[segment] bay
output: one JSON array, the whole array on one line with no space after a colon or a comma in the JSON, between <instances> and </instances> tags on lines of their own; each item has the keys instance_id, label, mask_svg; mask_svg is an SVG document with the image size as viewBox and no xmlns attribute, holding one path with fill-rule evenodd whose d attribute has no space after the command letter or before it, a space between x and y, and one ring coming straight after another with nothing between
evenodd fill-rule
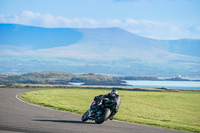
<instances>
[{"instance_id":1,"label":"bay","mask_svg":"<svg viewBox=\"0 0 200 133\"><path fill-rule=\"evenodd\" d=\"M127 84L133 87L146 88L162 88L177 89L185 89L196 90L200 90L200 82L194 81L146 81L130 80L123 80L127 82Z\"/></svg>"},{"instance_id":2,"label":"bay","mask_svg":"<svg viewBox=\"0 0 200 133\"><path fill-rule=\"evenodd\" d=\"M69 82L70 85L79 86L84 84L84 82Z\"/></svg>"}]
</instances>

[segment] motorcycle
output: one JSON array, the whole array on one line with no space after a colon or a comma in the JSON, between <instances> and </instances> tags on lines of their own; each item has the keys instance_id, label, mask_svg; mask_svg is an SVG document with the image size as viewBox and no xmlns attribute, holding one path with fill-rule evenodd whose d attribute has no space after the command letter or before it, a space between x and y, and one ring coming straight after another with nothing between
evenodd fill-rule
<instances>
[{"instance_id":1,"label":"motorcycle","mask_svg":"<svg viewBox=\"0 0 200 133\"><path fill-rule=\"evenodd\" d=\"M102 124L103 122L108 120L113 113L113 109L114 110L116 106L116 102L115 101L111 101L101 97L102 96L96 96L94 99L94 100L90 106L90 108L83 114L82 119L83 122L87 121L88 119L90 120L94 120L96 124Z\"/></svg>"}]
</instances>

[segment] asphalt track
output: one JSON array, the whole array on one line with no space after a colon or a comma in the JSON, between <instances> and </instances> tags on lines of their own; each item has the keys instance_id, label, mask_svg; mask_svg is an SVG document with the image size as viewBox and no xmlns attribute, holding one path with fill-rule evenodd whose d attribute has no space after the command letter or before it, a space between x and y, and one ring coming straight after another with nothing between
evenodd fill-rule
<instances>
[{"instance_id":1,"label":"asphalt track","mask_svg":"<svg viewBox=\"0 0 200 133\"><path fill-rule=\"evenodd\" d=\"M92 121L85 122L81 122L81 115L76 114L67 112L59 111L54 110L32 105L24 102L16 98L16 95L26 92L31 91L35 91L28 89L20 89L0 88L0 133L9 133L11 132L16 133L20 132L35 133L186 133L186 132L161 128L154 127L142 125L116 121L107 121L102 124L96 124Z\"/></svg>"}]
</instances>

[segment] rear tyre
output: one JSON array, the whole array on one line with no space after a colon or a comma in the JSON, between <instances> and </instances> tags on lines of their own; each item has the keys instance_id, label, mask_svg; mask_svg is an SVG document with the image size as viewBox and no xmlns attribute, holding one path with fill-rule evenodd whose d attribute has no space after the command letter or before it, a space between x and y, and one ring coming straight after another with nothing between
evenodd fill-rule
<instances>
[{"instance_id":1,"label":"rear tyre","mask_svg":"<svg viewBox=\"0 0 200 133\"><path fill-rule=\"evenodd\" d=\"M84 122L88 120L89 119L88 116L88 111L86 111L82 117L82 121Z\"/></svg>"},{"instance_id":2,"label":"rear tyre","mask_svg":"<svg viewBox=\"0 0 200 133\"><path fill-rule=\"evenodd\" d=\"M101 116L97 119L95 121L96 124L101 124L105 121L108 120L108 116L109 118L111 111L110 113L110 109L106 108L105 109L105 110L102 116Z\"/></svg>"}]
</instances>

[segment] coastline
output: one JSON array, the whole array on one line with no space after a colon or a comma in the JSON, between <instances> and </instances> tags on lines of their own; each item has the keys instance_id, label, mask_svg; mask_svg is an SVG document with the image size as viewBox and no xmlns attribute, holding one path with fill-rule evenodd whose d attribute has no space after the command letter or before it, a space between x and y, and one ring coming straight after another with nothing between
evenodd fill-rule
<instances>
[{"instance_id":1,"label":"coastline","mask_svg":"<svg viewBox=\"0 0 200 133\"><path fill-rule=\"evenodd\" d=\"M57 84L59 85L43 84L19 84L15 83L17 84L0 84L0 88L14 88L37 89L67 89L71 88L78 89L96 89L109 90L115 88L119 90L134 91L144 91L161 92L172 92L189 91L200 92L200 90L183 89L177 89L161 88L147 88L135 87L131 87L125 86L127 87L122 86L118 87L120 86L103 86L87 85L89 86L85 85L61 85Z\"/></svg>"}]
</instances>

